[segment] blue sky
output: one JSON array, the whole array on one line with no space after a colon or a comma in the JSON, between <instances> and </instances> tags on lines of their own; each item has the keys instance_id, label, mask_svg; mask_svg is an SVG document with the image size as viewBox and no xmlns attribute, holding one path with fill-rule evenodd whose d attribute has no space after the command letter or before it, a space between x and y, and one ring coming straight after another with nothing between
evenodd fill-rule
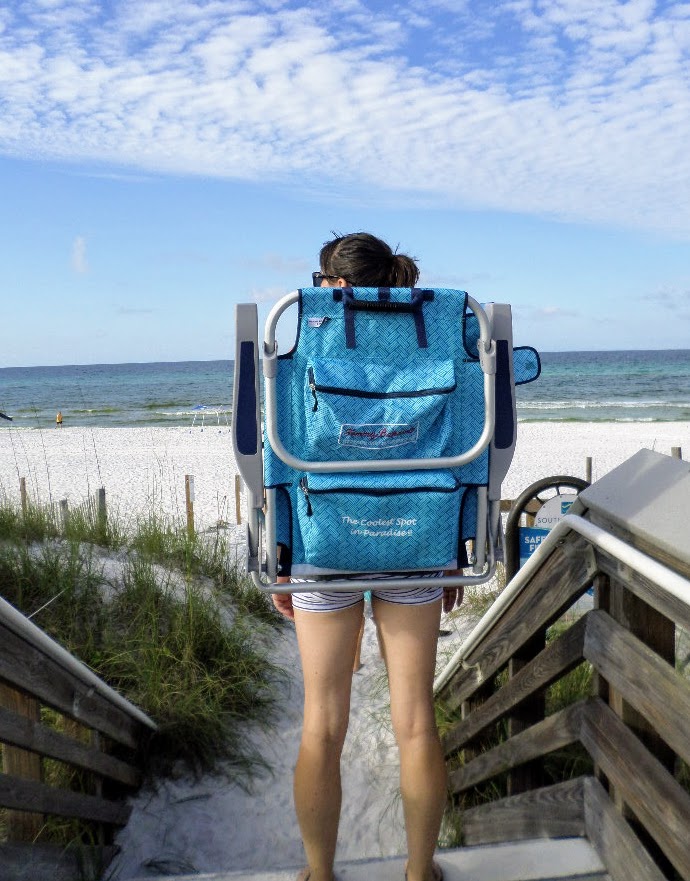
<instances>
[{"instance_id":1,"label":"blue sky","mask_svg":"<svg viewBox=\"0 0 690 881\"><path fill-rule=\"evenodd\" d=\"M336 0L332 2L135 0L9 0L0 9L0 366L232 358L234 303L257 301L262 317L278 296L308 282L321 244L335 231L369 230L419 258L423 284L466 288L478 299L510 302L514 307L516 340L546 350L690 348L690 3L604 0Z\"/></svg>"}]
</instances>

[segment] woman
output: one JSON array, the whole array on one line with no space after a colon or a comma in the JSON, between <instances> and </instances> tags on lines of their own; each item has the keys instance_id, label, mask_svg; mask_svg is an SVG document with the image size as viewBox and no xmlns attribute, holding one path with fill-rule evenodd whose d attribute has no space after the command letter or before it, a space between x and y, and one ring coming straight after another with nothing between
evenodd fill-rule
<instances>
[{"instance_id":1,"label":"woman","mask_svg":"<svg viewBox=\"0 0 690 881\"><path fill-rule=\"evenodd\" d=\"M341 593L318 591L291 595L273 594L275 607L295 623L303 670L305 698L303 731L294 779L294 800L308 863L298 881L332 881L341 801L340 759L349 719L351 684L363 611L363 592ZM372 605L380 646L388 671L392 722L400 757L400 783L408 850L406 881L440 881L443 873L433 859L447 793L445 764L435 721L432 690L441 610L449 611L462 601L462 591L443 589L432 576L427 589L384 590L385 577L381 578L381 590L372 588ZM326 287L375 286L414 287L420 274L414 258L394 253L386 243L367 232L340 236L325 244L320 253L320 273L314 273L314 284Z\"/></svg>"}]
</instances>

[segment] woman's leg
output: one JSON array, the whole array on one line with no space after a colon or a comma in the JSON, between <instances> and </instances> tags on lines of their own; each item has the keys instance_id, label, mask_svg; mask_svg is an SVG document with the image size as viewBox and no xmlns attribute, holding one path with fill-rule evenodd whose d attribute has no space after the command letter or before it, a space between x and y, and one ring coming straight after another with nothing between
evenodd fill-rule
<instances>
[{"instance_id":1,"label":"woman's leg","mask_svg":"<svg viewBox=\"0 0 690 881\"><path fill-rule=\"evenodd\" d=\"M295 621L304 677L304 722L299 754L294 777L294 795L296 811L310 871L310 881L328 881L332 880L341 802L340 759L348 723L353 667L362 612L362 603L334 612L312 612L295 609Z\"/></svg>"},{"instance_id":2,"label":"woman's leg","mask_svg":"<svg viewBox=\"0 0 690 881\"><path fill-rule=\"evenodd\" d=\"M374 615L388 672L393 727L400 753L400 782L408 849L407 881L432 881L432 858L436 846L447 795L447 776L440 740L435 721L433 701L433 683L441 607L441 599L421 605L402 605L374 598Z\"/></svg>"}]
</instances>

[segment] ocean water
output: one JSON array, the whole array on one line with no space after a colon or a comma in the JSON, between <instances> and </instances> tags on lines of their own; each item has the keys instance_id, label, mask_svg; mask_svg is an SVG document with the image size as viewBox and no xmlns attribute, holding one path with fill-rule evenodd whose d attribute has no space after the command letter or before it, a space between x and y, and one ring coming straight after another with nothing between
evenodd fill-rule
<instances>
[{"instance_id":1,"label":"ocean water","mask_svg":"<svg viewBox=\"0 0 690 881\"><path fill-rule=\"evenodd\" d=\"M18 426L37 428L54 427L57 410L62 412L65 426L226 426L231 418L233 361L188 362L13 368L0 368L0 411L14 419L12 423L0 419L0 427ZM525 421L690 421L690 350L542 353L542 374L535 382L517 387L518 419Z\"/></svg>"},{"instance_id":2,"label":"ocean water","mask_svg":"<svg viewBox=\"0 0 690 881\"><path fill-rule=\"evenodd\" d=\"M0 411L13 418L13 425L28 427L54 426L57 410L63 413L63 426L135 427L188 425L205 423L226 425L230 421L233 377L233 362L229 361L186 362L13 368L0 369ZM0 427L11 425L4 420L0 420Z\"/></svg>"},{"instance_id":3,"label":"ocean water","mask_svg":"<svg viewBox=\"0 0 690 881\"><path fill-rule=\"evenodd\" d=\"M645 421L690 421L690 350L659 350L655 351L620 351L541 353L542 373L536 382L517 387L518 418L524 421L599 421L606 422Z\"/></svg>"}]
</instances>

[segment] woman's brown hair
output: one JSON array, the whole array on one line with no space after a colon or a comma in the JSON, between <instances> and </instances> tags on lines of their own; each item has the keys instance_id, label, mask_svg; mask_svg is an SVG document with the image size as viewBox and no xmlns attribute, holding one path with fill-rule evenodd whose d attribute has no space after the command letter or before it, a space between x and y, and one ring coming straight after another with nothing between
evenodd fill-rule
<instances>
[{"instance_id":1,"label":"woman's brown hair","mask_svg":"<svg viewBox=\"0 0 690 881\"><path fill-rule=\"evenodd\" d=\"M417 283L419 272L415 259L405 255L395 253L386 242L368 233L359 232L337 237L325 244L320 252L320 263L321 271L328 276L345 279L350 286L395 287L412 287Z\"/></svg>"}]
</instances>

